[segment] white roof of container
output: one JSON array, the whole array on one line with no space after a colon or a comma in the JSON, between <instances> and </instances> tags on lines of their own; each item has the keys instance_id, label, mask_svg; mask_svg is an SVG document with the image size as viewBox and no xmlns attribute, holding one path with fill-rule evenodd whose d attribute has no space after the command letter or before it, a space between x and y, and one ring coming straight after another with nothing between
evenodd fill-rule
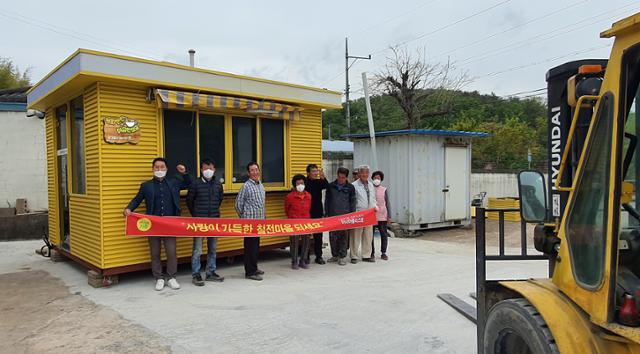
<instances>
[{"instance_id":1,"label":"white roof of container","mask_svg":"<svg viewBox=\"0 0 640 354\"><path fill-rule=\"evenodd\" d=\"M354 152L354 146L353 142L347 141L326 140L322 140L322 150L330 152Z\"/></svg>"}]
</instances>

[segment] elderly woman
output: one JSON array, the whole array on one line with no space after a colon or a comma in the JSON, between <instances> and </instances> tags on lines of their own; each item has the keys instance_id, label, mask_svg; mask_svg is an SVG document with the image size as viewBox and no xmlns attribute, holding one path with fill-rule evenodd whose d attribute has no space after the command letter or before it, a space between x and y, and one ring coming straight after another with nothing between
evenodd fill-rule
<instances>
[{"instance_id":1,"label":"elderly woman","mask_svg":"<svg viewBox=\"0 0 640 354\"><path fill-rule=\"evenodd\" d=\"M387 188L381 184L384 179L384 173L381 171L375 171L372 175L372 182L374 186L376 202L378 209L376 213L376 217L378 222L377 228L380 232L381 244L381 259L388 260L387 252L388 238L387 225L391 222L391 218L388 216L391 214ZM375 258L375 248L373 240L372 242L372 247L371 258Z\"/></svg>"}]
</instances>

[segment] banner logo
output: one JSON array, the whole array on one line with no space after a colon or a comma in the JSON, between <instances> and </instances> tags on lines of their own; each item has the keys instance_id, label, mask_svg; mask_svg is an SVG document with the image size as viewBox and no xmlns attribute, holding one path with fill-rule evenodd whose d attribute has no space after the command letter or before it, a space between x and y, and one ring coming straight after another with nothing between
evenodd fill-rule
<instances>
[{"instance_id":1,"label":"banner logo","mask_svg":"<svg viewBox=\"0 0 640 354\"><path fill-rule=\"evenodd\" d=\"M151 229L152 225L152 222L147 218L140 218L136 223L137 229L140 231L145 232Z\"/></svg>"}]
</instances>

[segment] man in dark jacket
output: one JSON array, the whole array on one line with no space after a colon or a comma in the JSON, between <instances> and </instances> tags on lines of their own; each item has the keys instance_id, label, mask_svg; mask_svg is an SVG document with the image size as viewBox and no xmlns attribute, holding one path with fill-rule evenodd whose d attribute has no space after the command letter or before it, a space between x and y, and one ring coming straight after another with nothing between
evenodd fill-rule
<instances>
[{"instance_id":1,"label":"man in dark jacket","mask_svg":"<svg viewBox=\"0 0 640 354\"><path fill-rule=\"evenodd\" d=\"M161 157L153 159L152 168L154 178L142 183L138 193L131 201L125 210L123 214L128 215L144 201L146 205L146 214L158 216L180 216L180 190L188 188L191 182L190 177L186 172L185 166L179 164L176 168L179 173L184 177L182 182L172 179L166 178L167 169L166 160ZM164 288L165 282L160 255L161 243L163 241L167 260L167 283L172 289L177 290L180 286L175 278L177 271L177 266L176 243L175 237L164 237L150 236L148 239L150 250L152 271L156 281L155 289L159 291Z\"/></svg>"},{"instance_id":2,"label":"man in dark jacket","mask_svg":"<svg viewBox=\"0 0 640 354\"><path fill-rule=\"evenodd\" d=\"M307 173L306 189L311 195L312 199L311 214L310 212L311 218L320 218L324 217L322 199L322 191L327 188L329 184L325 177L324 172L318 168L318 166L314 164L309 164L306 169ZM317 233L313 234L314 244L315 262L318 264L326 264L322 257L323 233Z\"/></svg>"},{"instance_id":3,"label":"man in dark jacket","mask_svg":"<svg viewBox=\"0 0 640 354\"><path fill-rule=\"evenodd\" d=\"M341 166L337 171L337 178L334 182L330 183L326 190L325 201L325 211L327 217L347 214L356 211L356 194L354 186L348 182L349 170ZM350 230L330 231L330 242L332 257L327 261L336 262L342 266L346 265L347 250Z\"/></svg>"},{"instance_id":4,"label":"man in dark jacket","mask_svg":"<svg viewBox=\"0 0 640 354\"><path fill-rule=\"evenodd\" d=\"M215 176L215 164L209 159L204 159L201 163L201 178L196 179L190 186L187 196L187 206L192 216L195 217L220 218L220 206L222 202L224 190L222 185ZM205 280L210 281L222 282L225 278L220 276L215 272L216 268L216 255L217 237L207 237L207 264ZM195 286L202 286L205 284L200 273L203 237L194 237L192 251L192 281Z\"/></svg>"}]
</instances>

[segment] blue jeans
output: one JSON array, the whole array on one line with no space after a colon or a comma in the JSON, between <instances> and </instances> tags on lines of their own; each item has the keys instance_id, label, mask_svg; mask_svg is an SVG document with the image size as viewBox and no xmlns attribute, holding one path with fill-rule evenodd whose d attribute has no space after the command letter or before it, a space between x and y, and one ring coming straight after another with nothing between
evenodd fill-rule
<instances>
[{"instance_id":1,"label":"blue jeans","mask_svg":"<svg viewBox=\"0 0 640 354\"><path fill-rule=\"evenodd\" d=\"M200 257L202 253L202 246L204 237L193 237L192 260L191 259L192 266L192 277L200 273L201 265ZM206 274L209 275L215 272L216 268L216 255L217 237L207 237L207 244L208 250L207 259Z\"/></svg>"}]
</instances>

